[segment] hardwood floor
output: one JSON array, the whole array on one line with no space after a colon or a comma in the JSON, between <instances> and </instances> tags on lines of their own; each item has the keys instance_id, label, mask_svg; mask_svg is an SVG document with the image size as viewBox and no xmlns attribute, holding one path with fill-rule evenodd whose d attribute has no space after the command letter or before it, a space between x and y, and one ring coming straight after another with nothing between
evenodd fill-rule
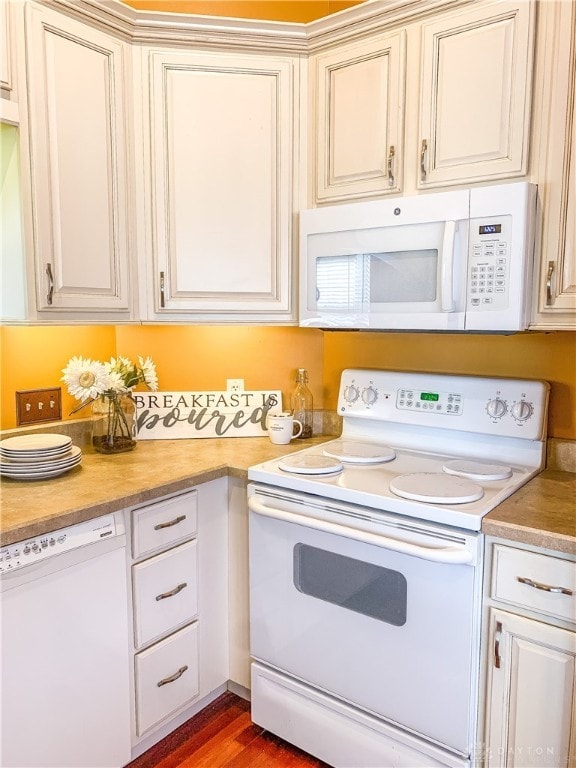
<instances>
[{"instance_id":1,"label":"hardwood floor","mask_svg":"<svg viewBox=\"0 0 576 768\"><path fill-rule=\"evenodd\" d=\"M127 766L129 768L329 768L326 764L253 724L250 719L250 703L229 692L222 695L208 707Z\"/></svg>"}]
</instances>

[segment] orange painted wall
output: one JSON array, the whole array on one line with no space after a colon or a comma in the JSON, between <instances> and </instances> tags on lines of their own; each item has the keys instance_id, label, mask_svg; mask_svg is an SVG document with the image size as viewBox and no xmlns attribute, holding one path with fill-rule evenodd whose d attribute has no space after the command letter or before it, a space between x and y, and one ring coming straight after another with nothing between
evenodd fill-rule
<instances>
[{"instance_id":1,"label":"orange painted wall","mask_svg":"<svg viewBox=\"0 0 576 768\"><path fill-rule=\"evenodd\" d=\"M289 408L289 396L294 387L296 368L303 367L308 370L316 407L322 407L323 345L323 333L319 330L288 327L210 326L123 326L117 328L117 349L119 354L133 358L137 355L150 355L156 363L161 390L226 390L226 378L244 378L246 390L281 389L285 408Z\"/></svg>"},{"instance_id":2,"label":"orange painted wall","mask_svg":"<svg viewBox=\"0 0 576 768\"><path fill-rule=\"evenodd\" d=\"M1 378L2 390L0 427L7 430L16 426L15 391L20 390L62 386L62 407L64 420L79 402L69 395L61 380L62 370L73 355L104 361L117 354L132 358L150 355L156 364L160 387L163 391L226 390L226 378L244 378L246 390L279 389L283 392L285 408L289 408L289 396L294 386L295 371L300 366L308 369L316 407L322 408L323 335L321 331L310 329L259 327L161 326L91 326L87 327L3 327L0 332ZM81 418L90 414L88 409L75 414L72 418Z\"/></svg>"},{"instance_id":3,"label":"orange painted wall","mask_svg":"<svg viewBox=\"0 0 576 768\"><path fill-rule=\"evenodd\" d=\"M327 409L335 408L341 371L345 367L373 367L379 369L466 374L547 380L551 385L548 436L565 439L576 439L576 332L527 333L505 336L501 335L373 333L338 332L324 334L324 402Z\"/></svg>"},{"instance_id":4,"label":"orange painted wall","mask_svg":"<svg viewBox=\"0 0 576 768\"><path fill-rule=\"evenodd\" d=\"M1 379L1 428L6 429L16 426L15 390L60 386L61 370L73 354L105 361L115 353L130 357L151 355L156 364L162 390L225 390L227 378L244 378L246 389L281 389L287 406L295 369L302 366L308 369L316 408L335 409L341 370L346 367L372 367L380 369L420 371L544 379L551 383L549 436L576 440L576 334L567 332L529 333L506 336L497 335L340 332L324 332L313 329L270 327L178 326L98 327L7 327L0 329ZM63 390L63 414L66 419L77 402Z\"/></svg>"},{"instance_id":5,"label":"orange painted wall","mask_svg":"<svg viewBox=\"0 0 576 768\"><path fill-rule=\"evenodd\" d=\"M239 18L251 18L276 21L305 23L345 9L358 4L364 0L122 0L128 5L138 10L234 17Z\"/></svg>"},{"instance_id":6,"label":"orange painted wall","mask_svg":"<svg viewBox=\"0 0 576 768\"><path fill-rule=\"evenodd\" d=\"M16 327L9 326L1 328L0 339L0 370L1 376L0 425L4 430L16 426L15 391L21 390L57 387L62 386L61 379L63 369L70 358L77 355L94 359L106 360L116 353L116 335L114 326L48 327ZM65 417L78 402L68 395L63 387L62 396L62 410ZM82 412L74 417L82 417Z\"/></svg>"}]
</instances>

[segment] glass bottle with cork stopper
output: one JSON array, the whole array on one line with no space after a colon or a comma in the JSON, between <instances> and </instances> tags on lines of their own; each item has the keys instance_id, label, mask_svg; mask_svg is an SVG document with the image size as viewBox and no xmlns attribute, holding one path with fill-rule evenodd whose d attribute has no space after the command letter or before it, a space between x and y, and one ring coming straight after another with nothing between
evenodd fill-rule
<instances>
[{"instance_id":1,"label":"glass bottle with cork stopper","mask_svg":"<svg viewBox=\"0 0 576 768\"><path fill-rule=\"evenodd\" d=\"M302 425L302 431L298 438L302 439L312 437L313 431L313 397L311 392L307 385L308 381L308 375L306 369L298 368L296 378L296 385L291 398L291 407L294 418L300 421Z\"/></svg>"}]
</instances>

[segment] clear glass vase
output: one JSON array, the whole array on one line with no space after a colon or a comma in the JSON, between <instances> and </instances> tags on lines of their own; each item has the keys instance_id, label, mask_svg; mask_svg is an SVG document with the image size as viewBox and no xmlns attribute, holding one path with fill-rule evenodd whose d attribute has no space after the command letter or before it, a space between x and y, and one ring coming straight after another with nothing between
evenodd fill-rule
<instances>
[{"instance_id":1,"label":"clear glass vase","mask_svg":"<svg viewBox=\"0 0 576 768\"><path fill-rule=\"evenodd\" d=\"M136 445L137 428L136 423L136 409L134 401L130 393L103 393L92 404L92 445L97 452L108 454L120 453L134 449Z\"/></svg>"}]
</instances>

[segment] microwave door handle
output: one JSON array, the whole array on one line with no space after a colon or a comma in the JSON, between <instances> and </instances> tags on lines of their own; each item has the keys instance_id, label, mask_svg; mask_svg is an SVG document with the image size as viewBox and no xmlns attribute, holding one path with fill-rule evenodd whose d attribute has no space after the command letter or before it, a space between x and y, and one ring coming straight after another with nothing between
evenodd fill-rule
<instances>
[{"instance_id":1,"label":"microwave door handle","mask_svg":"<svg viewBox=\"0 0 576 768\"><path fill-rule=\"evenodd\" d=\"M357 529L289 511L268 507L252 495L248 501L248 506L251 511L260 515L348 538L363 543L375 545L381 548L435 562L447 564L467 564L473 562L473 554L464 546L454 546L428 547L418 544L391 538L378 534Z\"/></svg>"},{"instance_id":2,"label":"microwave door handle","mask_svg":"<svg viewBox=\"0 0 576 768\"><path fill-rule=\"evenodd\" d=\"M456 225L456 221L446 221L445 224L442 246L440 286L441 311L446 312L453 312L455 308L453 293L453 278L455 237Z\"/></svg>"}]
</instances>

